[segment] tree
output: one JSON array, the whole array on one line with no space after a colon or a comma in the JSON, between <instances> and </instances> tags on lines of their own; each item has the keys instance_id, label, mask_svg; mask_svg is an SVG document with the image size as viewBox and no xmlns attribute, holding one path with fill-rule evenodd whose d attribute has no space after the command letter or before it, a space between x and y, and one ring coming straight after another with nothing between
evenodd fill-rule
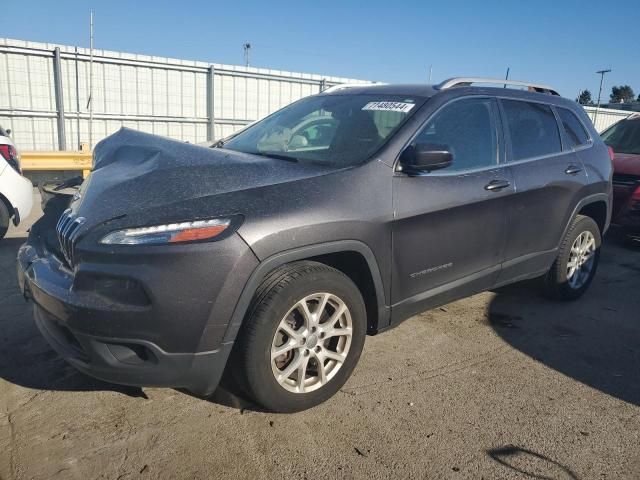
<instances>
[{"instance_id":1,"label":"tree","mask_svg":"<svg viewBox=\"0 0 640 480\"><path fill-rule=\"evenodd\" d=\"M633 90L629 85L625 85L621 86L612 86L612 92L610 98L611 103L625 103L632 102L635 97Z\"/></svg>"},{"instance_id":2,"label":"tree","mask_svg":"<svg viewBox=\"0 0 640 480\"><path fill-rule=\"evenodd\" d=\"M582 105L589 105L593 104L591 92L587 89L581 91L576 101L577 102Z\"/></svg>"}]
</instances>

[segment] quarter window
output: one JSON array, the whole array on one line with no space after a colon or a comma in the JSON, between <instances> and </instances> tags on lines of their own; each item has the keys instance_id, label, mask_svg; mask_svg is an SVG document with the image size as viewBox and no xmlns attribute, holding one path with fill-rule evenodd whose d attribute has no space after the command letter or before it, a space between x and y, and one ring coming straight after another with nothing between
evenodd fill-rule
<instances>
[{"instance_id":1,"label":"quarter window","mask_svg":"<svg viewBox=\"0 0 640 480\"><path fill-rule=\"evenodd\" d=\"M561 152L561 142L557 123L551 108L547 105L536 103L512 100L502 100L511 139L512 155L515 161L547 155Z\"/></svg>"},{"instance_id":2,"label":"quarter window","mask_svg":"<svg viewBox=\"0 0 640 480\"><path fill-rule=\"evenodd\" d=\"M447 105L428 121L415 139L414 143L428 143L446 146L453 155L453 163L446 171L454 171L480 168L497 164L497 143L496 132L492 118L492 100L484 98L470 98L455 101Z\"/></svg>"},{"instance_id":3,"label":"quarter window","mask_svg":"<svg viewBox=\"0 0 640 480\"><path fill-rule=\"evenodd\" d=\"M567 109L563 108L556 108L557 111L565 131L568 137L572 143L571 147L576 147L588 144L589 142L589 136L583 125L574 113Z\"/></svg>"}]
</instances>

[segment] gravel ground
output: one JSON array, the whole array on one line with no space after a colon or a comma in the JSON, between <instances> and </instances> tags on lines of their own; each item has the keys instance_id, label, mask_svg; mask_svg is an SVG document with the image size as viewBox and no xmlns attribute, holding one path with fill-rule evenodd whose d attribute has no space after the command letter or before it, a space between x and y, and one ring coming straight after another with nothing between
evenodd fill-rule
<instances>
[{"instance_id":1,"label":"gravel ground","mask_svg":"<svg viewBox=\"0 0 640 480\"><path fill-rule=\"evenodd\" d=\"M12 238L0 242L0 479L254 478L368 478L603 479L640 478L640 248L609 239L604 244L598 276L584 300L563 304L547 301L529 288L516 287L497 293L484 293L414 317L388 333L368 338L361 361L349 383L329 402L300 414L280 415L263 412L222 389L206 401L172 389L138 389L115 386L83 376L64 363L41 338L31 318L31 306L22 299L16 285L14 259L25 230L12 230Z\"/></svg>"}]
</instances>

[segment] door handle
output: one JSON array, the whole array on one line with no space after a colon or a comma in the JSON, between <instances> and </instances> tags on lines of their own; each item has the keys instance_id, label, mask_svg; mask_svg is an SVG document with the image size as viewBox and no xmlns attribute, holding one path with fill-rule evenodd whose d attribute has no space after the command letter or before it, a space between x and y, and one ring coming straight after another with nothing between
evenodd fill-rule
<instances>
[{"instance_id":1,"label":"door handle","mask_svg":"<svg viewBox=\"0 0 640 480\"><path fill-rule=\"evenodd\" d=\"M509 182L505 180L492 180L490 183L485 186L485 190L492 191L499 191L510 186L510 182Z\"/></svg>"},{"instance_id":2,"label":"door handle","mask_svg":"<svg viewBox=\"0 0 640 480\"><path fill-rule=\"evenodd\" d=\"M582 168L575 165L570 165L565 169L565 173L570 175L574 175L582 171Z\"/></svg>"}]
</instances>

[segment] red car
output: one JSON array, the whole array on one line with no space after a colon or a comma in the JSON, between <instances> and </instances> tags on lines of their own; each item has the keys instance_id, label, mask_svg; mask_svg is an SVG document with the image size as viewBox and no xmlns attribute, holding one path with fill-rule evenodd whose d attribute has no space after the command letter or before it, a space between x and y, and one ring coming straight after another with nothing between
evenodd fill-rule
<instances>
[{"instance_id":1,"label":"red car","mask_svg":"<svg viewBox=\"0 0 640 480\"><path fill-rule=\"evenodd\" d=\"M639 113L617 123L601 134L605 143L615 151L614 163L613 186L614 195L612 223L622 227L628 233L632 235L640 235L640 115Z\"/></svg>"}]
</instances>

